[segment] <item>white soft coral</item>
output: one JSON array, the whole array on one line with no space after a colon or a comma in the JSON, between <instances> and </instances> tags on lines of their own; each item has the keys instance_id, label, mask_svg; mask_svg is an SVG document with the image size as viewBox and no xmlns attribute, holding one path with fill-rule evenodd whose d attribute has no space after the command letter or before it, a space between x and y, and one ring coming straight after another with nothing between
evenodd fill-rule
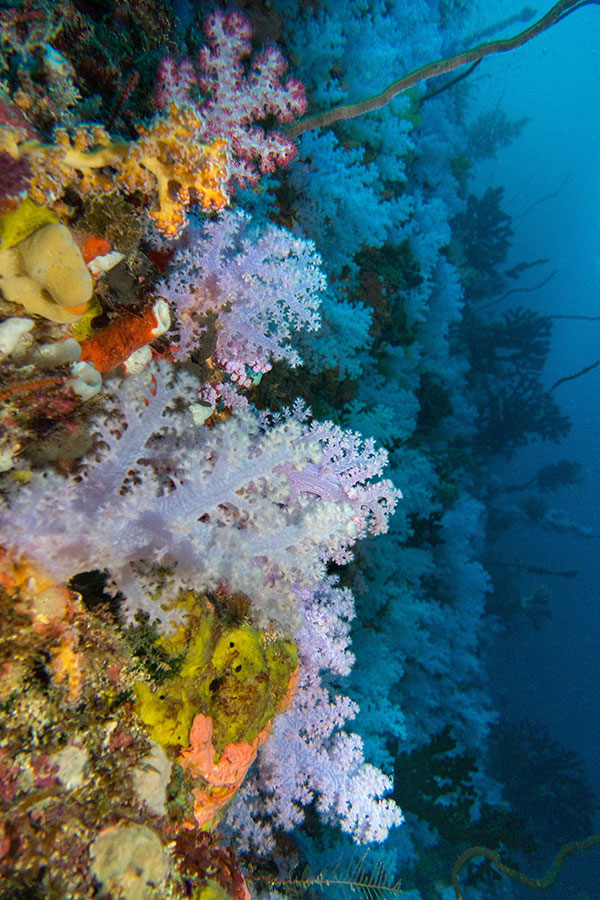
<instances>
[{"instance_id":1,"label":"white soft coral","mask_svg":"<svg viewBox=\"0 0 600 900\"><path fill-rule=\"evenodd\" d=\"M379 532L398 495L390 482L377 479L386 457L375 457L369 443L363 451L367 468L357 468L362 453L354 435L347 463L350 479L340 467L331 425L320 433L292 416L268 425L249 408L211 429L194 427L190 413L173 411L177 402L189 401L196 386L188 375L175 376L166 364L123 382L118 397L124 422L117 428L113 418L97 426L102 448L78 480L50 474L36 476L28 486L16 494L1 518L2 541L12 553L30 558L63 582L82 571L107 570L115 588L124 595L128 616L143 608L154 618L166 618L151 597L156 589L156 565L170 572L168 586L173 594L181 587L209 590L221 585L250 596L258 622L297 623L297 593L325 578L327 560L347 558L352 544L371 525ZM292 484L292 473L300 479Z\"/></svg>"}]
</instances>

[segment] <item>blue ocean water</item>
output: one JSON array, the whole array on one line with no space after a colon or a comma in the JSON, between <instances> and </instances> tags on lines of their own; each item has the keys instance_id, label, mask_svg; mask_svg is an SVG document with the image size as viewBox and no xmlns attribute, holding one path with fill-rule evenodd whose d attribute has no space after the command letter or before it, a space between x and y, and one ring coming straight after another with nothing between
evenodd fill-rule
<instances>
[{"instance_id":1,"label":"blue ocean water","mask_svg":"<svg viewBox=\"0 0 600 900\"><path fill-rule=\"evenodd\" d=\"M499 152L497 160L481 166L479 183L505 185L505 208L514 218L515 237L509 260L550 258L545 270L557 272L549 283L523 299L544 314L598 316L598 254L600 187L597 176L598 140L600 125L596 10L590 5L504 60L481 86L480 101L500 104L510 115L531 117L519 139ZM576 578L554 578L550 617L537 629L530 627L496 642L492 668L492 685L504 716L516 722L525 718L541 723L556 741L576 752L584 760L594 791L600 791L600 764L597 735L600 713L598 640L600 633L600 594L597 575L600 556L598 395L600 387L599 369L557 388L557 396L573 423L571 434L560 444L560 455L582 463L582 484L565 487L556 498L573 519L587 526L594 537L543 534L534 528L515 532L514 544L507 538L505 548L520 560L554 569L577 570ZM597 361L600 344L598 321L558 319L553 324L552 348L543 375L548 384ZM600 890L599 857L591 851L589 857L572 862L552 897L597 896ZM502 478L524 477L557 455L555 447L538 445L523 448L515 460L498 472Z\"/></svg>"}]
</instances>

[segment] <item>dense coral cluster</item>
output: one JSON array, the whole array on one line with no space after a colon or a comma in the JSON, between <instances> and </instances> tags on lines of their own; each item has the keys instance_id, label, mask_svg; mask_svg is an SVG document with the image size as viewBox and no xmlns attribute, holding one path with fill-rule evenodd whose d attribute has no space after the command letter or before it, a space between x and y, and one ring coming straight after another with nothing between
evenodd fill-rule
<instances>
[{"instance_id":1,"label":"dense coral cluster","mask_svg":"<svg viewBox=\"0 0 600 900\"><path fill-rule=\"evenodd\" d=\"M241 210L221 211L232 198L232 184L252 183L290 163L296 147L278 128L305 110L303 90L294 78L282 83L284 59L273 46L252 57L249 24L237 13L215 13L206 21L207 44L193 63L165 58L160 66L155 111L124 137L112 135L109 123L62 125L38 134L21 120L26 106L16 91L2 130L2 149L13 160L14 187L5 190L8 213L0 224L6 261L0 284L8 323L29 312L27 327L5 326L6 468L21 464L2 511L2 541L11 565L33 565L60 585L80 585L86 602L105 611L106 638L117 642L105 670L121 690L110 709L109 737L95 737L108 713L101 702L96 718L81 707L78 731L65 719L63 743L91 754L104 739L120 754L125 805L80 834L79 880L68 881L69 890L82 892L92 883L116 894L160 884L176 897L189 871L196 897L218 889L244 895L232 861L229 880L219 880L212 865L199 863L204 840L189 842L187 832L222 825L240 849L279 855L280 834L301 823L312 805L323 823L337 824L357 842L382 841L401 819L390 777L365 760L370 743L344 729L359 707L332 682L350 673L349 628L355 601L349 588L340 586L332 571L351 562L357 540L385 533L401 492L382 476L389 454L359 433L393 418L378 361L340 421L316 421L292 392L270 397L269 378L288 367L316 373L335 366L353 376L369 370L369 325L392 300L381 285L381 308L353 289L348 300L324 278L342 271L331 248L356 272L355 251L368 243L360 222L342 246L333 217L311 243L309 208L323 202L315 172L308 185L296 180L296 234L266 219L260 198L239 193ZM352 155L348 188L356 175L373 210L380 203L391 221L371 232L371 244L398 232L413 206L423 212L436 204L387 197L390 169L365 171L362 154L322 136L312 141L329 196L334 197L323 153ZM70 636L49 647L52 690L76 707L88 695L97 661L85 656L76 628L54 623L53 632ZM47 228L70 244L60 291L27 262ZM25 867L44 889L51 883L30 844L14 845L8 866ZM418 280L402 276L407 312L397 320L416 322L427 302ZM33 453L49 381L65 402L63 417L46 412L48 439ZM414 257L433 279L435 252L447 235L442 227L439 238L415 245ZM391 430L402 440L415 420L406 372L404 425ZM32 279L43 302L36 305L11 278ZM80 272L86 295L67 302L65 288ZM384 705L395 668L372 684ZM102 627L76 598L86 633ZM141 852L148 864L134 882L130 859ZM261 405L276 409L259 413L251 401L263 375ZM42 125L38 91L30 110L37 129ZM77 799L69 795L56 808L57 822ZM166 861L165 835L172 840L176 862ZM86 377L91 385L85 403L77 379ZM307 139L296 176L307 172ZM452 283L440 302L457 303ZM85 78L75 58L71 79ZM213 845L205 853L217 860L223 849ZM83 780L96 770L82 762ZM337 322L349 342L338 341ZM114 789L105 785L105 808Z\"/></svg>"},{"instance_id":2,"label":"dense coral cluster","mask_svg":"<svg viewBox=\"0 0 600 900\"><path fill-rule=\"evenodd\" d=\"M199 897L224 890L241 897L246 889L232 859L227 884L214 875L222 847L197 845L185 840L186 830L213 829L226 812L262 748L281 746L274 732L280 719L304 741L304 728L323 719L296 763L312 773L309 790L290 791L289 803L300 804L292 820L273 811L274 828L289 828L317 793L323 820L338 821L359 840L382 839L401 816L388 794L391 781L363 761L362 741L341 731L356 709L348 699L331 697L313 660L316 647L333 628L348 669L346 619L351 613L352 597L334 586L327 566L348 563L357 539L383 531L401 493L381 475L388 455L359 434L329 422L317 423L301 400L283 413L258 413L243 397L274 363L301 364L293 339L300 328L316 332L325 278L313 244L271 224L252 229L248 214L233 211L211 220L201 210L218 211L229 199L228 181L252 179L290 160L294 144L255 122L273 116L283 123L305 108L300 84L292 79L282 86L283 58L273 47L254 60L248 75L249 26L240 16L215 14L207 23L209 46L198 58L200 96L168 86L176 69L163 62L157 113L130 139L114 138L104 125L60 127L42 141L16 115L2 126L2 140L14 177L0 225L2 305L11 315L1 324L7 408L4 469L14 468L22 439L30 467L8 489L2 515L2 544L9 570L26 574L5 577L6 599L25 611L19 638L39 659L52 688L48 702L35 684L21 696L7 688L5 700L16 719L2 734L2 749L11 754L23 740L24 705L43 704L44 743L58 740L57 701L77 712L63 715L59 742L75 771L62 783L59 758L24 758L6 784L23 778L23 766L39 771L29 789L7 793L5 812L23 802L22 840L5 830L4 871L15 890L26 880L46 891L83 896L94 884L106 894L143 897L155 885L179 897L184 883ZM41 603L40 575L44 571L64 605L43 610L44 627L29 623L26 602ZM78 829L68 857L78 854L71 873L53 873L55 854L67 856L56 828ZM35 413L41 403L58 448L43 447L35 463L33 439L41 425ZM283 811L287 802L280 781L291 762L260 786ZM31 830L31 807L47 837L43 852L24 836ZM47 404L50 385L64 398L64 421ZM107 782L96 769L110 751L119 754ZM86 602L104 611L98 616L67 590L67 583L81 585ZM79 791L97 815L95 823L78 813ZM86 639L100 628L104 635L96 657ZM56 790L48 817L39 791ZM167 856L165 837L173 839L174 859ZM188 225L187 211L192 204L200 211ZM134 871L132 859L142 854L146 863ZM6 669L7 684L16 678L13 664ZM121 781L121 805L111 799ZM329 602L328 625L318 619ZM91 713L88 693L99 692ZM79 444L67 446L79 429Z\"/></svg>"}]
</instances>

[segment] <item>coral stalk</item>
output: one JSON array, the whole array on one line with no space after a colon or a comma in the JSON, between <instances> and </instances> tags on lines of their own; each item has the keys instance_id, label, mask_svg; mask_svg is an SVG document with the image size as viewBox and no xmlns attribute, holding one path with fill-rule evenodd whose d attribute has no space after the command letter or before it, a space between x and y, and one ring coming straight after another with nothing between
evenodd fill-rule
<instances>
[{"instance_id":1,"label":"coral stalk","mask_svg":"<svg viewBox=\"0 0 600 900\"><path fill-rule=\"evenodd\" d=\"M458 883L459 872L468 861L474 858L481 857L488 859L491 865L500 872L513 880L530 887L546 890L553 886L566 856L574 852L590 848L600 844L600 835L593 835L587 838L565 844L558 851L548 872L542 878L534 878L523 875L517 870L503 863L498 852L487 847L475 846L469 848L459 856L453 868L452 877L452 883L458 900L462 900L463 896Z\"/></svg>"},{"instance_id":2,"label":"coral stalk","mask_svg":"<svg viewBox=\"0 0 600 900\"><path fill-rule=\"evenodd\" d=\"M318 129L345 120L352 119L387 105L394 97L423 81L448 73L464 65L480 61L489 54L504 52L518 48L564 18L568 14L586 5L599 2L596 0L562 0L557 3L538 21L512 38L485 43L447 58L435 61L417 69L390 84L385 90L374 96L352 104L345 104L305 118L293 124L286 131L289 137L295 138L306 131Z\"/></svg>"}]
</instances>

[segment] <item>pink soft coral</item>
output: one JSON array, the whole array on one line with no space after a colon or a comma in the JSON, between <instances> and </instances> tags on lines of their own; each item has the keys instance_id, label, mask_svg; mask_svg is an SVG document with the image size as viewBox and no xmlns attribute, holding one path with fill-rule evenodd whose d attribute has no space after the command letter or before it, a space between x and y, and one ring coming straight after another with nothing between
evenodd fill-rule
<instances>
[{"instance_id":1,"label":"pink soft coral","mask_svg":"<svg viewBox=\"0 0 600 900\"><path fill-rule=\"evenodd\" d=\"M191 102L190 92L197 84L204 96L199 108L206 125L201 139L206 142L223 136L232 150L231 176L239 185L255 184L262 173L272 172L292 159L296 151L293 141L277 130L268 129L264 123L269 117L279 123L287 123L306 112L306 100L302 83L290 77L283 84L281 80L287 65L278 47L270 46L252 58L250 25L243 15L233 10L225 14L217 10L207 18L204 28L208 43L199 53L196 72L188 59L176 65L171 58L166 58L160 67L157 100L158 107L166 107L171 100L179 104Z\"/></svg>"}]
</instances>

